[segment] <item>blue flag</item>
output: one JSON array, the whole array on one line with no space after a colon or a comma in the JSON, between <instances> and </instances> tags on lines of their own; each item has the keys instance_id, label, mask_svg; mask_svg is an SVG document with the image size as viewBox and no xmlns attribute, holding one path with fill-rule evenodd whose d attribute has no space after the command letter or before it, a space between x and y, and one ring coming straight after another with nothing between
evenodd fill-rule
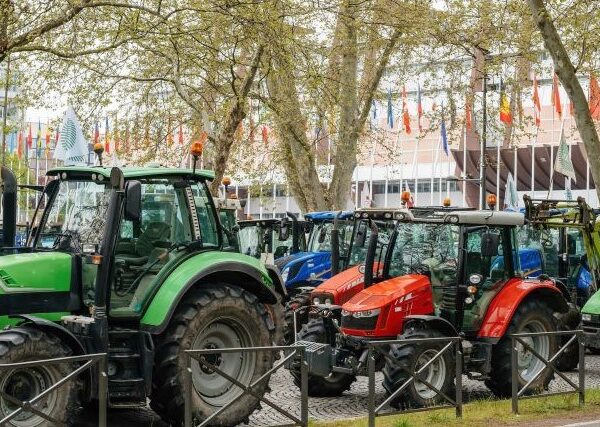
<instances>
[{"instance_id":1,"label":"blue flag","mask_svg":"<svg viewBox=\"0 0 600 427\"><path fill-rule=\"evenodd\" d=\"M387 116L387 123L390 129L393 129L394 125L393 113L392 104L392 98L391 89L388 89L388 95Z\"/></svg>"},{"instance_id":2,"label":"blue flag","mask_svg":"<svg viewBox=\"0 0 600 427\"><path fill-rule=\"evenodd\" d=\"M449 149L447 137L446 126L444 117L442 112L441 131L442 147L446 155L449 156Z\"/></svg>"}]
</instances>

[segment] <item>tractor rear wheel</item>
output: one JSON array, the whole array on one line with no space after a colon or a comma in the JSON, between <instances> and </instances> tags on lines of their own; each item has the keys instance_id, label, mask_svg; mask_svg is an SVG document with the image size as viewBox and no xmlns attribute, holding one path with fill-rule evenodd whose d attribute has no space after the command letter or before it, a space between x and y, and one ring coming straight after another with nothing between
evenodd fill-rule
<instances>
[{"instance_id":1,"label":"tractor rear wheel","mask_svg":"<svg viewBox=\"0 0 600 427\"><path fill-rule=\"evenodd\" d=\"M510 324L504 336L492 349L492 353L490 379L486 380L486 384L494 394L500 397L508 397L512 395L511 370L511 334L528 333L553 332L557 330L556 320L553 310L542 301L531 298L522 302L514 314ZM518 373L519 387L525 386L540 370L545 369L544 363L535 356L517 341L518 355ZM539 354L548 360L557 352L557 341L556 336L548 336L524 337L524 341L534 348ZM530 392L546 389L553 377L553 372L547 368L530 387Z\"/></svg>"},{"instance_id":2,"label":"tractor rear wheel","mask_svg":"<svg viewBox=\"0 0 600 427\"><path fill-rule=\"evenodd\" d=\"M179 424L184 420L184 376L187 366L185 350L194 349L209 349L272 346L274 324L264 304L260 303L256 296L236 286L225 284L216 284L192 290L179 305L165 333L158 339L153 377L153 385L150 406L166 421ZM211 425L220 426L230 426L245 422L259 405L259 398L243 393L241 389L213 371L192 359L192 405L194 418L202 420L230 402L235 401L229 408L212 420ZM273 366L274 355L269 352L248 353L219 353L206 356L206 360L247 387ZM261 396L266 392L268 379L253 388L255 393Z\"/></svg>"},{"instance_id":3,"label":"tractor rear wheel","mask_svg":"<svg viewBox=\"0 0 600 427\"><path fill-rule=\"evenodd\" d=\"M436 354L448 343L434 343L392 345L383 370L384 379L383 385L387 393L391 395L416 372L426 364L432 362L423 373L426 381L448 396L454 386L455 370L454 352L447 350L436 358ZM395 399L390 403L394 407L400 409L417 408L435 405L445 400L423 382L415 380ZM437 331L426 328L417 328L413 327L404 332L398 339L422 339L443 337L444 335Z\"/></svg>"},{"instance_id":4,"label":"tractor rear wheel","mask_svg":"<svg viewBox=\"0 0 600 427\"><path fill-rule=\"evenodd\" d=\"M71 350L66 346L55 336L44 333L34 328L23 326L0 331L0 363L5 364L66 357L71 356ZM0 391L23 402L33 399L69 374L74 369L69 369L69 364L54 364L23 368L12 368L0 371ZM34 409L62 423L72 423L75 419L74 413L79 409L78 392L78 382L74 380L68 382L59 388L49 393L32 405ZM50 427L56 424L33 412L23 411L5 424L14 427ZM0 398L0 420L19 408L14 402L4 398Z\"/></svg>"},{"instance_id":5,"label":"tractor rear wheel","mask_svg":"<svg viewBox=\"0 0 600 427\"><path fill-rule=\"evenodd\" d=\"M310 303L310 299L311 291L306 290L299 293L292 297L285 305L285 325L284 336L285 344L289 345L294 343L295 339L295 334L299 332L302 327L302 325L308 322L308 314L307 310L297 312L296 317L296 328L294 328L294 313L302 307L307 307Z\"/></svg>"},{"instance_id":6,"label":"tractor rear wheel","mask_svg":"<svg viewBox=\"0 0 600 427\"><path fill-rule=\"evenodd\" d=\"M556 363L557 368L561 371L572 371L577 368L579 361L579 344L578 340L574 340L565 350L557 360ZM581 320L581 316L576 306L572 304L569 304L569 310L566 314L558 313L558 327L560 330L569 331L577 329L578 326ZM567 343L573 336L567 335L559 337L559 347Z\"/></svg>"},{"instance_id":7,"label":"tractor rear wheel","mask_svg":"<svg viewBox=\"0 0 600 427\"><path fill-rule=\"evenodd\" d=\"M308 395L314 397L330 397L339 396L345 391L350 389L352 383L356 380L356 376L337 372L332 372L329 376L325 377L313 375L308 375ZM324 324L322 319L315 319L304 325L298 334L298 340L322 343L327 343L327 335ZM295 385L301 387L301 380L299 368L289 370L294 378Z\"/></svg>"}]
</instances>

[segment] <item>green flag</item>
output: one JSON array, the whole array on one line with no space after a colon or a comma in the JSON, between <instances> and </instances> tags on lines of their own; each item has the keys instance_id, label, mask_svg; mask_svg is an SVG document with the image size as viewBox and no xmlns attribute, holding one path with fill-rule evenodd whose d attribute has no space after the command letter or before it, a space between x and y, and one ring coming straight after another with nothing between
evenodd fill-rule
<instances>
[{"instance_id":1,"label":"green flag","mask_svg":"<svg viewBox=\"0 0 600 427\"><path fill-rule=\"evenodd\" d=\"M576 176L573 164L571 160L570 155L569 147L566 141L564 133L564 126L561 132L560 142L554 167L555 172L557 172L569 177L574 181L576 181Z\"/></svg>"}]
</instances>

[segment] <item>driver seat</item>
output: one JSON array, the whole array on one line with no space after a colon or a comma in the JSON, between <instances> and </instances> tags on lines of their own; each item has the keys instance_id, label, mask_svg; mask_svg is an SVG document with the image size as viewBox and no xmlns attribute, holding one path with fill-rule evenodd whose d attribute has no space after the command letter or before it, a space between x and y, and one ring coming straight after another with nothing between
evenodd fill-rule
<instances>
[{"instance_id":1,"label":"driver seat","mask_svg":"<svg viewBox=\"0 0 600 427\"><path fill-rule=\"evenodd\" d=\"M129 265L133 265L140 266L145 264L148 260L150 255L155 248L154 242L168 240L170 236L171 228L167 223L156 221L154 222L150 222L135 243L134 254L130 256L126 255L120 255L119 258Z\"/></svg>"}]
</instances>

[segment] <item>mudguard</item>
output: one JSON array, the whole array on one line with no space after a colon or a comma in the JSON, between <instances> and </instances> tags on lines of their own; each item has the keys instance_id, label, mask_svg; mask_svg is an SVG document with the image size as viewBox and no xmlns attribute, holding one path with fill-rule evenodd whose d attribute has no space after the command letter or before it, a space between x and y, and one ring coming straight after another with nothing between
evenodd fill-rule
<instances>
[{"instance_id":1,"label":"mudguard","mask_svg":"<svg viewBox=\"0 0 600 427\"><path fill-rule=\"evenodd\" d=\"M15 315L10 318L24 319L18 326L33 324L39 329L43 331L54 335L58 337L73 350L73 355L84 355L86 352L83 345L75 335L67 329L58 323L38 317L29 315Z\"/></svg>"},{"instance_id":2,"label":"mudguard","mask_svg":"<svg viewBox=\"0 0 600 427\"><path fill-rule=\"evenodd\" d=\"M265 264L265 268L267 269L269 277L270 277L273 283L274 288L281 297L283 301L287 301L289 298L286 287L285 287L279 270L276 265L269 264Z\"/></svg>"},{"instance_id":3,"label":"mudguard","mask_svg":"<svg viewBox=\"0 0 600 427\"><path fill-rule=\"evenodd\" d=\"M274 304L279 300L272 281L266 268L259 260L242 254L227 252L210 251L197 254L185 260L167 277L153 296L141 320L141 329L153 333L160 333L166 328L180 301L191 287L204 283L230 283L240 287L256 295L262 303Z\"/></svg>"},{"instance_id":4,"label":"mudguard","mask_svg":"<svg viewBox=\"0 0 600 427\"><path fill-rule=\"evenodd\" d=\"M495 339L500 338L504 335L510 323L515 312L521 303L526 298L538 298L542 299L550 305L555 311L563 313L568 312L568 304L561 292L551 280L544 281L515 278L508 281L496 296L492 300L487 310L478 333L478 337Z\"/></svg>"},{"instance_id":5,"label":"mudguard","mask_svg":"<svg viewBox=\"0 0 600 427\"><path fill-rule=\"evenodd\" d=\"M405 317L402 331L403 333L410 327L414 325L425 325L429 328L440 332L446 336L451 337L457 337L459 334L455 327L447 320L442 318L438 316L426 315L410 315Z\"/></svg>"}]
</instances>

